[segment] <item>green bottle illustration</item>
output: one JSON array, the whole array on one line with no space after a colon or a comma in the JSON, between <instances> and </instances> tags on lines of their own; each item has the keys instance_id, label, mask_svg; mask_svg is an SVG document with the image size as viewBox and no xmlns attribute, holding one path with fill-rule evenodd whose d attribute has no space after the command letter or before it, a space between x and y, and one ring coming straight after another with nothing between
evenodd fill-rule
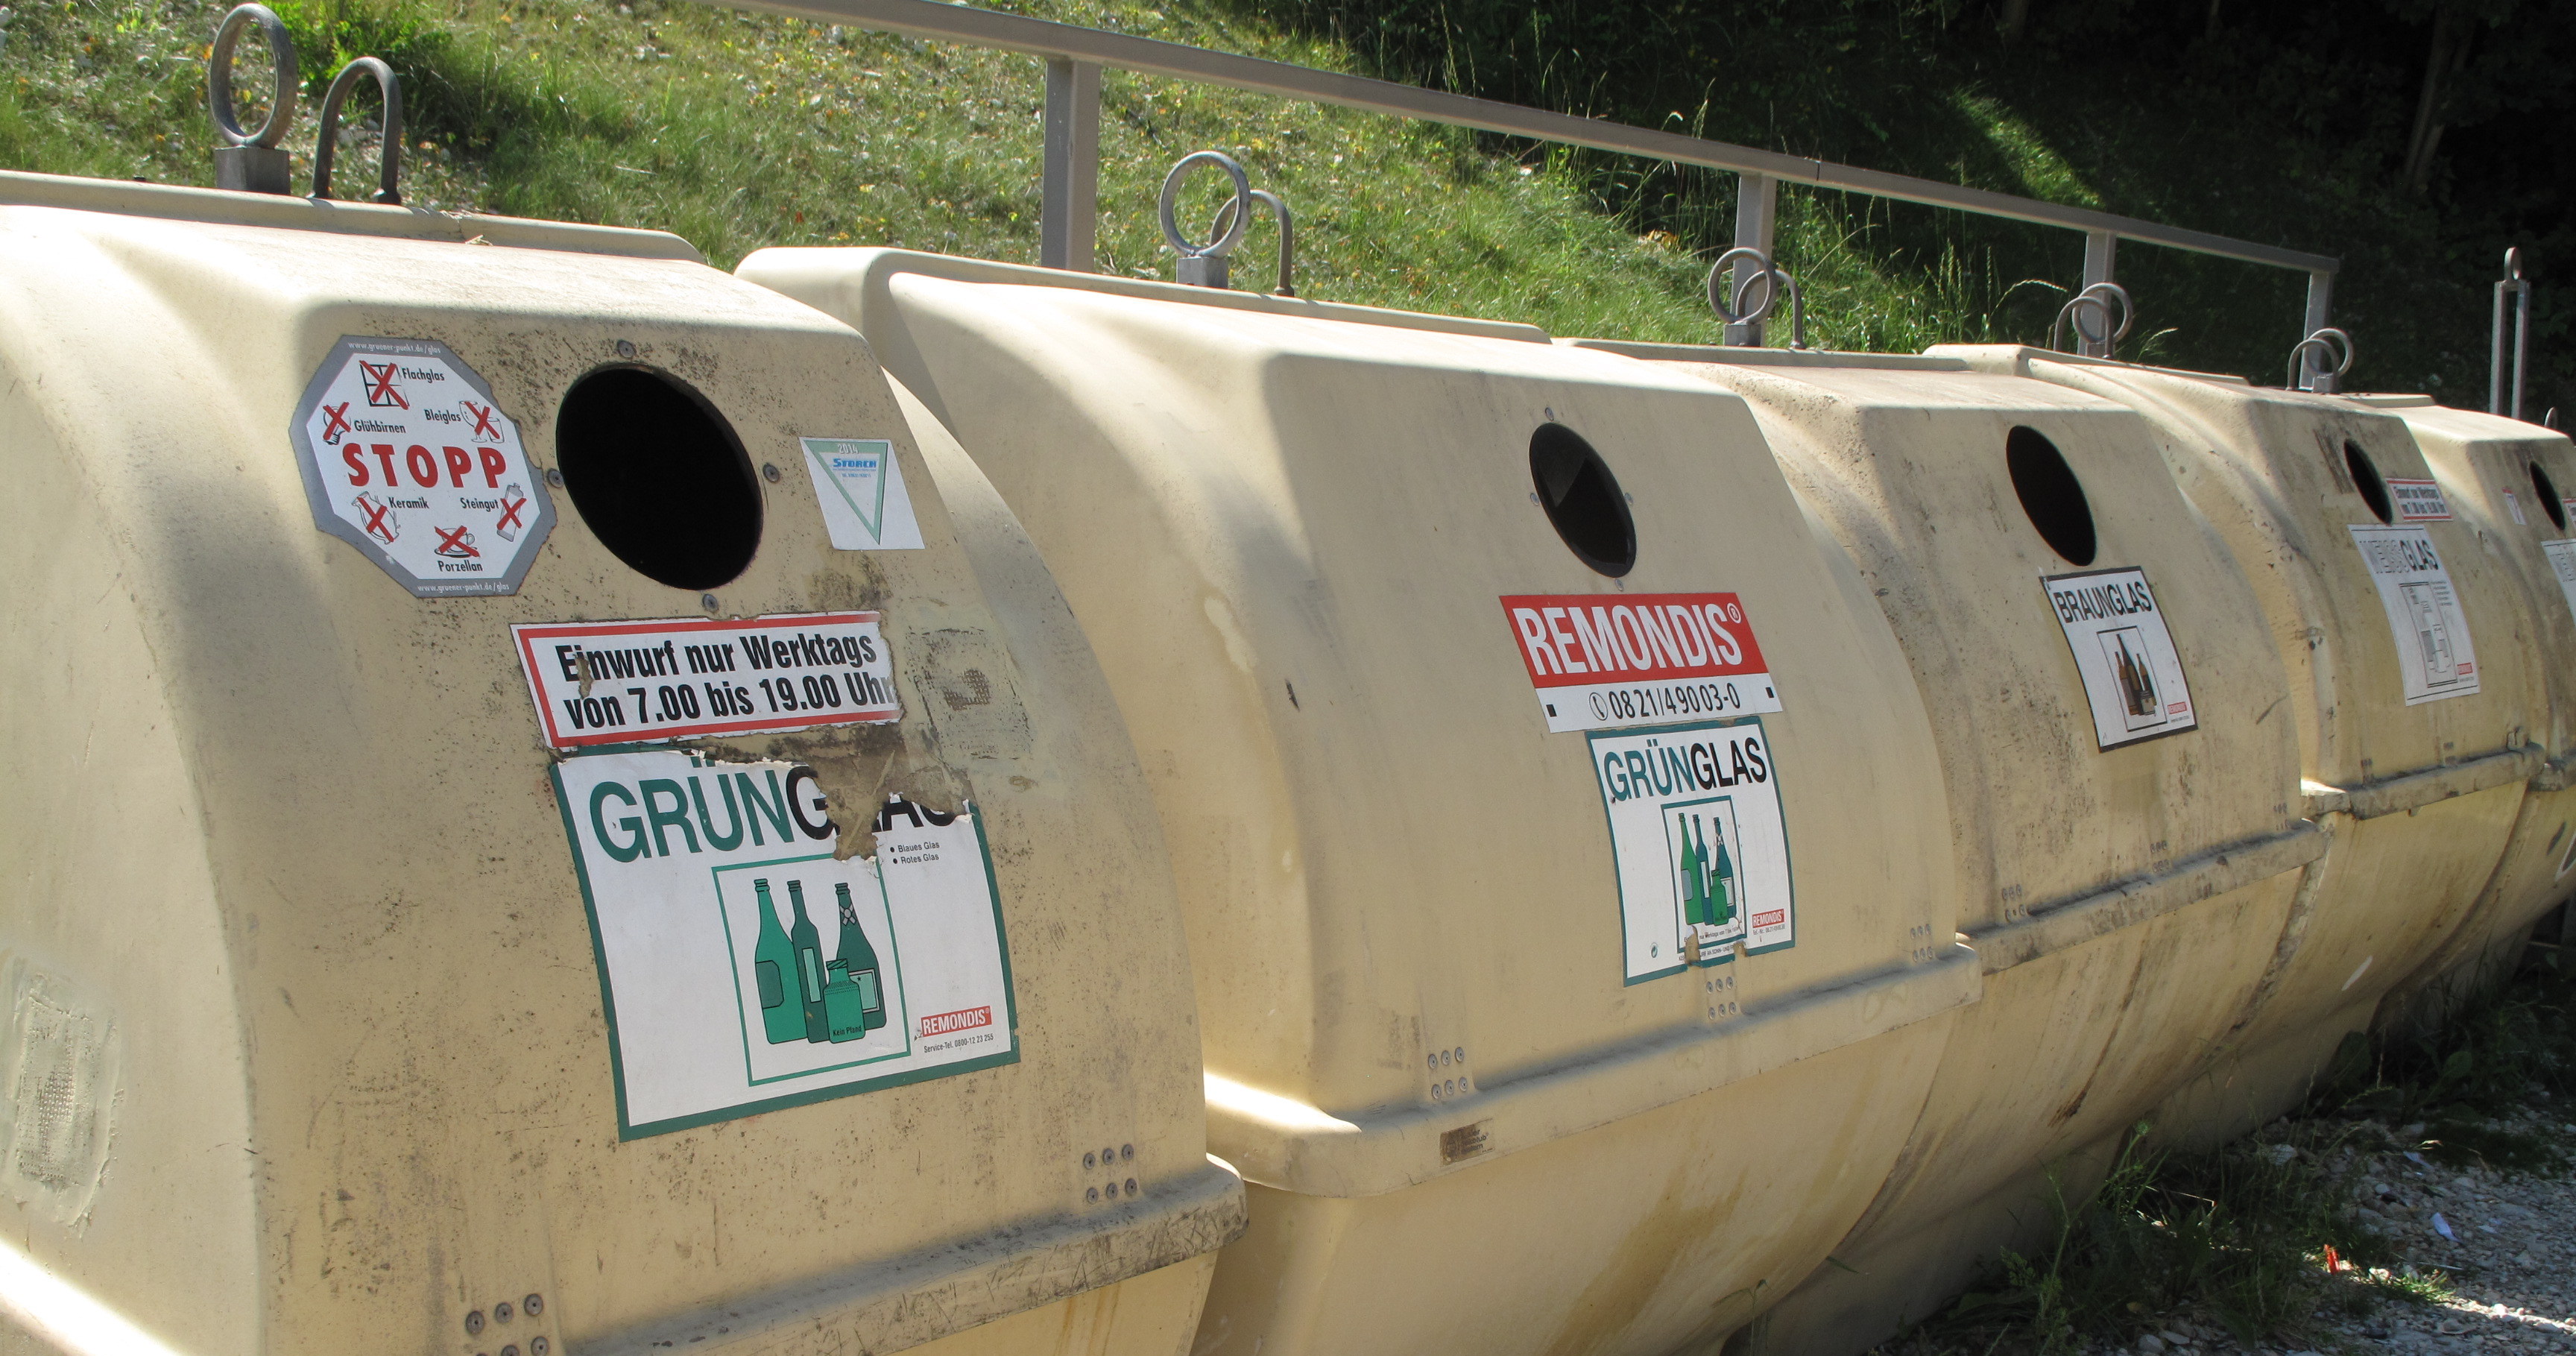
<instances>
[{"instance_id":1,"label":"green bottle illustration","mask_svg":"<svg viewBox=\"0 0 2576 1356\"><path fill-rule=\"evenodd\" d=\"M801 1039L805 1033L801 1006L787 1001L788 985L795 966L794 949L776 914L767 879L755 879L754 886L759 908L759 924L754 953L755 974L767 1041L774 1044Z\"/></svg>"},{"instance_id":2,"label":"green bottle illustration","mask_svg":"<svg viewBox=\"0 0 2576 1356\"><path fill-rule=\"evenodd\" d=\"M833 964L846 978L852 993L846 1001L855 1013L860 1026L848 1036L841 1035L842 1013L836 1008L833 1015L834 1040L852 1039L886 1025L879 961L858 920L847 882L835 884L840 926L839 948Z\"/></svg>"},{"instance_id":3,"label":"green bottle illustration","mask_svg":"<svg viewBox=\"0 0 2576 1356\"><path fill-rule=\"evenodd\" d=\"M1705 890L1704 860L1698 845L1692 841L1692 821L1684 818L1680 823L1682 842L1679 867L1682 884L1682 925L1685 933L1697 925L1708 921Z\"/></svg>"},{"instance_id":4,"label":"green bottle illustration","mask_svg":"<svg viewBox=\"0 0 2576 1356\"><path fill-rule=\"evenodd\" d=\"M1723 925L1734 921L1735 875L1725 841L1722 821L1718 824L1709 901L1710 922Z\"/></svg>"},{"instance_id":5,"label":"green bottle illustration","mask_svg":"<svg viewBox=\"0 0 2576 1356\"><path fill-rule=\"evenodd\" d=\"M805 1039L816 1044L829 1041L829 1024L823 996L825 976L817 929L808 916L803 897L801 880L791 880L788 885L793 919L789 932L794 954L794 967L801 1004L801 1021Z\"/></svg>"}]
</instances>

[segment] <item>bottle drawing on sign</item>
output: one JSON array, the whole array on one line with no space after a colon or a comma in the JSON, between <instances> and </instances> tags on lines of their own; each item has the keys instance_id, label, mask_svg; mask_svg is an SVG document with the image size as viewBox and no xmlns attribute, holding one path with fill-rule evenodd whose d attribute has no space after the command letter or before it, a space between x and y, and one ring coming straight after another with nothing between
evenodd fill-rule
<instances>
[{"instance_id":1,"label":"bottle drawing on sign","mask_svg":"<svg viewBox=\"0 0 2576 1356\"><path fill-rule=\"evenodd\" d=\"M803 896L801 880L790 880L788 887L793 917L789 935L794 951L795 973L801 1005L801 1021L804 1038L812 1043L824 1043L829 1041L829 1022L824 1001L825 964L820 949L818 931L808 916Z\"/></svg>"},{"instance_id":2,"label":"bottle drawing on sign","mask_svg":"<svg viewBox=\"0 0 2576 1356\"><path fill-rule=\"evenodd\" d=\"M1677 818L1682 837L1678 866L1681 902L1681 927L1684 958L1695 963L1700 959L1701 928L1708 922L1704 860L1691 832L1691 819Z\"/></svg>"},{"instance_id":3,"label":"bottle drawing on sign","mask_svg":"<svg viewBox=\"0 0 2576 1356\"><path fill-rule=\"evenodd\" d=\"M840 931L837 954L830 964L825 993L831 1042L844 1042L863 1038L867 1032L886 1025L879 961L858 920L848 883L835 883Z\"/></svg>"},{"instance_id":4,"label":"bottle drawing on sign","mask_svg":"<svg viewBox=\"0 0 2576 1356\"><path fill-rule=\"evenodd\" d=\"M2118 657L2121 682L2129 714L2140 717L2158 715L2158 697L2146 657L2134 650L2129 643L2130 633L2123 630L2118 637Z\"/></svg>"},{"instance_id":5,"label":"bottle drawing on sign","mask_svg":"<svg viewBox=\"0 0 2576 1356\"><path fill-rule=\"evenodd\" d=\"M754 953L754 971L767 1042L774 1044L803 1039L806 1033L801 1004L788 1002L788 988L796 963L792 942L777 917L768 881L764 878L753 881L759 912L759 921Z\"/></svg>"},{"instance_id":6,"label":"bottle drawing on sign","mask_svg":"<svg viewBox=\"0 0 2576 1356\"><path fill-rule=\"evenodd\" d=\"M1715 821L1716 836L1709 894L1709 922L1720 929L1733 922L1738 914L1734 902L1737 893L1733 866L1725 843L1723 821Z\"/></svg>"}]
</instances>

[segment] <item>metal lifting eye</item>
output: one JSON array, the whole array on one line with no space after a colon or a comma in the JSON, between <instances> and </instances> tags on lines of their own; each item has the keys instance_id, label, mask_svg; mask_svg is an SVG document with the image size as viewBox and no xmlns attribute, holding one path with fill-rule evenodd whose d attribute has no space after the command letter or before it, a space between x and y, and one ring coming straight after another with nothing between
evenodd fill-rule
<instances>
[{"instance_id":1,"label":"metal lifting eye","mask_svg":"<svg viewBox=\"0 0 2576 1356\"><path fill-rule=\"evenodd\" d=\"M291 160L280 144L293 124L296 107L298 63L292 38L280 17L262 4L244 3L229 11L219 25L210 51L207 84L208 108L223 144L215 153L217 188L280 194L291 193ZM256 23L273 56L274 74L266 117L255 131L242 128L235 105L232 62L240 37Z\"/></svg>"},{"instance_id":2,"label":"metal lifting eye","mask_svg":"<svg viewBox=\"0 0 2576 1356\"><path fill-rule=\"evenodd\" d=\"M1175 279L1182 284L1219 288L1228 287L1228 256L1240 242L1248 226L1252 193L1245 170L1237 161L1215 150L1200 150L1183 157L1166 176L1159 199L1159 221L1166 240L1179 256ZM1205 245L1193 244L1181 234L1176 215L1179 187L1189 171L1200 164L1216 165L1228 175L1235 188L1230 225Z\"/></svg>"},{"instance_id":3,"label":"metal lifting eye","mask_svg":"<svg viewBox=\"0 0 2576 1356\"><path fill-rule=\"evenodd\" d=\"M1294 298L1295 229L1293 216L1281 196L1267 190L1255 189L1249 192L1250 199L1268 207L1280 230L1276 295ZM1238 216L1238 199L1230 198L1221 204L1211 229L1211 234L1222 239Z\"/></svg>"},{"instance_id":4,"label":"metal lifting eye","mask_svg":"<svg viewBox=\"0 0 2576 1356\"><path fill-rule=\"evenodd\" d=\"M2295 345L2289 356L2285 385L2294 389L2333 394L2339 390L2340 378L2348 372L2354 360L2353 344L2348 334L2338 328L2326 327L2318 330ZM2312 368L2302 360L2312 356L2315 360Z\"/></svg>"},{"instance_id":5,"label":"metal lifting eye","mask_svg":"<svg viewBox=\"0 0 2576 1356\"><path fill-rule=\"evenodd\" d=\"M2117 342L2128 334L2134 319L2134 306L2128 293L2114 282L2093 283L2068 300L2052 322L2047 348L2058 351L2061 331L2071 325L2083 356L2113 357ZM2116 301L2118 320L2115 328L2112 322L2113 305Z\"/></svg>"},{"instance_id":6,"label":"metal lifting eye","mask_svg":"<svg viewBox=\"0 0 2576 1356\"><path fill-rule=\"evenodd\" d=\"M384 61L370 56L353 59L337 76L328 91L321 112L317 147L313 164L312 198L325 201L332 197L330 182L343 103L361 75L373 76L381 95L383 137L379 173L379 187L371 199L381 204L400 204L399 181L403 125L400 89L396 75Z\"/></svg>"},{"instance_id":7,"label":"metal lifting eye","mask_svg":"<svg viewBox=\"0 0 2576 1356\"><path fill-rule=\"evenodd\" d=\"M1725 323L1723 343L1732 347L1759 344L1758 323L1772 313L1785 295L1791 306L1793 319L1790 349L1806 349L1802 290L1794 277L1778 266L1759 249L1738 246L1721 255L1712 266L1706 285L1709 304ZM1725 280L1729 267L1740 259L1754 266L1732 289L1731 296ZM1759 303L1750 301L1758 284L1760 290Z\"/></svg>"}]
</instances>

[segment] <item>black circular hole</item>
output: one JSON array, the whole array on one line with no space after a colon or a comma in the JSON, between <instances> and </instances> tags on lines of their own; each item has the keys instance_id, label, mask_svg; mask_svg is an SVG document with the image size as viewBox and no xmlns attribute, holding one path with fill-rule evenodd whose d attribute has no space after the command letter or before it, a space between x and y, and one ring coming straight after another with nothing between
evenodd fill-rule
<instances>
[{"instance_id":1,"label":"black circular hole","mask_svg":"<svg viewBox=\"0 0 2576 1356\"><path fill-rule=\"evenodd\" d=\"M2017 426L2009 431L2006 448L2008 469L2017 495L2031 523L2051 549L2070 562L2079 566L2092 564L2097 552L2096 530L2085 492L2070 466L2050 440L2031 427Z\"/></svg>"},{"instance_id":2,"label":"black circular hole","mask_svg":"<svg viewBox=\"0 0 2576 1356\"><path fill-rule=\"evenodd\" d=\"M2545 512L2556 527L2562 531L2567 528L2567 517L2564 506L2551 478L2536 461L2528 466L2533 487Z\"/></svg>"},{"instance_id":3,"label":"black circular hole","mask_svg":"<svg viewBox=\"0 0 2576 1356\"><path fill-rule=\"evenodd\" d=\"M1542 424L1532 435L1529 452L1531 475L1541 505L1567 547L1588 567L1611 578L1624 576L1634 567L1637 549L1636 536L1626 498L1606 464L1588 442L1568 427L1553 422Z\"/></svg>"},{"instance_id":4,"label":"black circular hole","mask_svg":"<svg viewBox=\"0 0 2576 1356\"><path fill-rule=\"evenodd\" d=\"M2355 442L2347 440L2344 447L2346 465L2357 491L2375 516L2384 524L2393 521L2392 503L2384 481L2369 456Z\"/></svg>"},{"instance_id":5,"label":"black circular hole","mask_svg":"<svg viewBox=\"0 0 2576 1356\"><path fill-rule=\"evenodd\" d=\"M645 576L678 589L705 590L728 583L741 573L757 550L762 530L763 505L751 464L727 422L696 391L668 375L636 366L597 370L575 383L563 400L556 435L558 464L573 502L585 524L615 556Z\"/></svg>"}]
</instances>

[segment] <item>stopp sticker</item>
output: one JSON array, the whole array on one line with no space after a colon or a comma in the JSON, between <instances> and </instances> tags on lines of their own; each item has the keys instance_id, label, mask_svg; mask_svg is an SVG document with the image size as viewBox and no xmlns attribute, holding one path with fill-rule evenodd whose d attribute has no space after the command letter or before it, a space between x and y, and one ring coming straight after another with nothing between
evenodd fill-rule
<instances>
[{"instance_id":1,"label":"stopp sticker","mask_svg":"<svg viewBox=\"0 0 2576 1356\"><path fill-rule=\"evenodd\" d=\"M427 340L347 336L337 342L309 385L289 428L317 527L350 543L417 597L513 594L555 521L550 498L525 454L515 423L502 413L483 379L443 344Z\"/></svg>"},{"instance_id":2,"label":"stopp sticker","mask_svg":"<svg viewBox=\"0 0 2576 1356\"><path fill-rule=\"evenodd\" d=\"M1759 719L1588 735L1589 749L1607 814L1617 874L1625 982L1632 984L1733 959L1738 943L1752 955L1795 945L1794 894L1787 837L1778 794L1778 767Z\"/></svg>"},{"instance_id":3,"label":"stopp sticker","mask_svg":"<svg viewBox=\"0 0 2576 1356\"><path fill-rule=\"evenodd\" d=\"M1017 1061L1012 985L996 887L980 817L970 805L951 815L892 799L875 814L876 857L835 860L838 827L809 769L784 763L710 764L674 750L583 755L558 762L552 773L591 919L614 1062L621 1138L633 1138Z\"/></svg>"},{"instance_id":4,"label":"stopp sticker","mask_svg":"<svg viewBox=\"0 0 2576 1356\"><path fill-rule=\"evenodd\" d=\"M2479 693L2480 683L2474 649L2462 604L2426 528L2405 526L2353 525L2347 527L2375 583L2392 634L2406 705Z\"/></svg>"},{"instance_id":5,"label":"stopp sticker","mask_svg":"<svg viewBox=\"0 0 2576 1356\"><path fill-rule=\"evenodd\" d=\"M1777 690L1739 598L1731 593L1646 595L1504 596L1499 600L1551 732L1649 725L1687 719L1781 711Z\"/></svg>"},{"instance_id":6,"label":"stopp sticker","mask_svg":"<svg viewBox=\"0 0 2576 1356\"><path fill-rule=\"evenodd\" d=\"M2124 567L2042 578L2051 609L2059 619L2087 696L2100 750L2105 750L2197 728L2197 719L2176 648L2142 569Z\"/></svg>"},{"instance_id":7,"label":"stopp sticker","mask_svg":"<svg viewBox=\"0 0 2576 1356\"><path fill-rule=\"evenodd\" d=\"M832 725L896 723L901 715L879 613L854 612L766 616L736 621L689 619L512 625L512 631L547 746L560 749L736 734L782 732Z\"/></svg>"}]
</instances>

